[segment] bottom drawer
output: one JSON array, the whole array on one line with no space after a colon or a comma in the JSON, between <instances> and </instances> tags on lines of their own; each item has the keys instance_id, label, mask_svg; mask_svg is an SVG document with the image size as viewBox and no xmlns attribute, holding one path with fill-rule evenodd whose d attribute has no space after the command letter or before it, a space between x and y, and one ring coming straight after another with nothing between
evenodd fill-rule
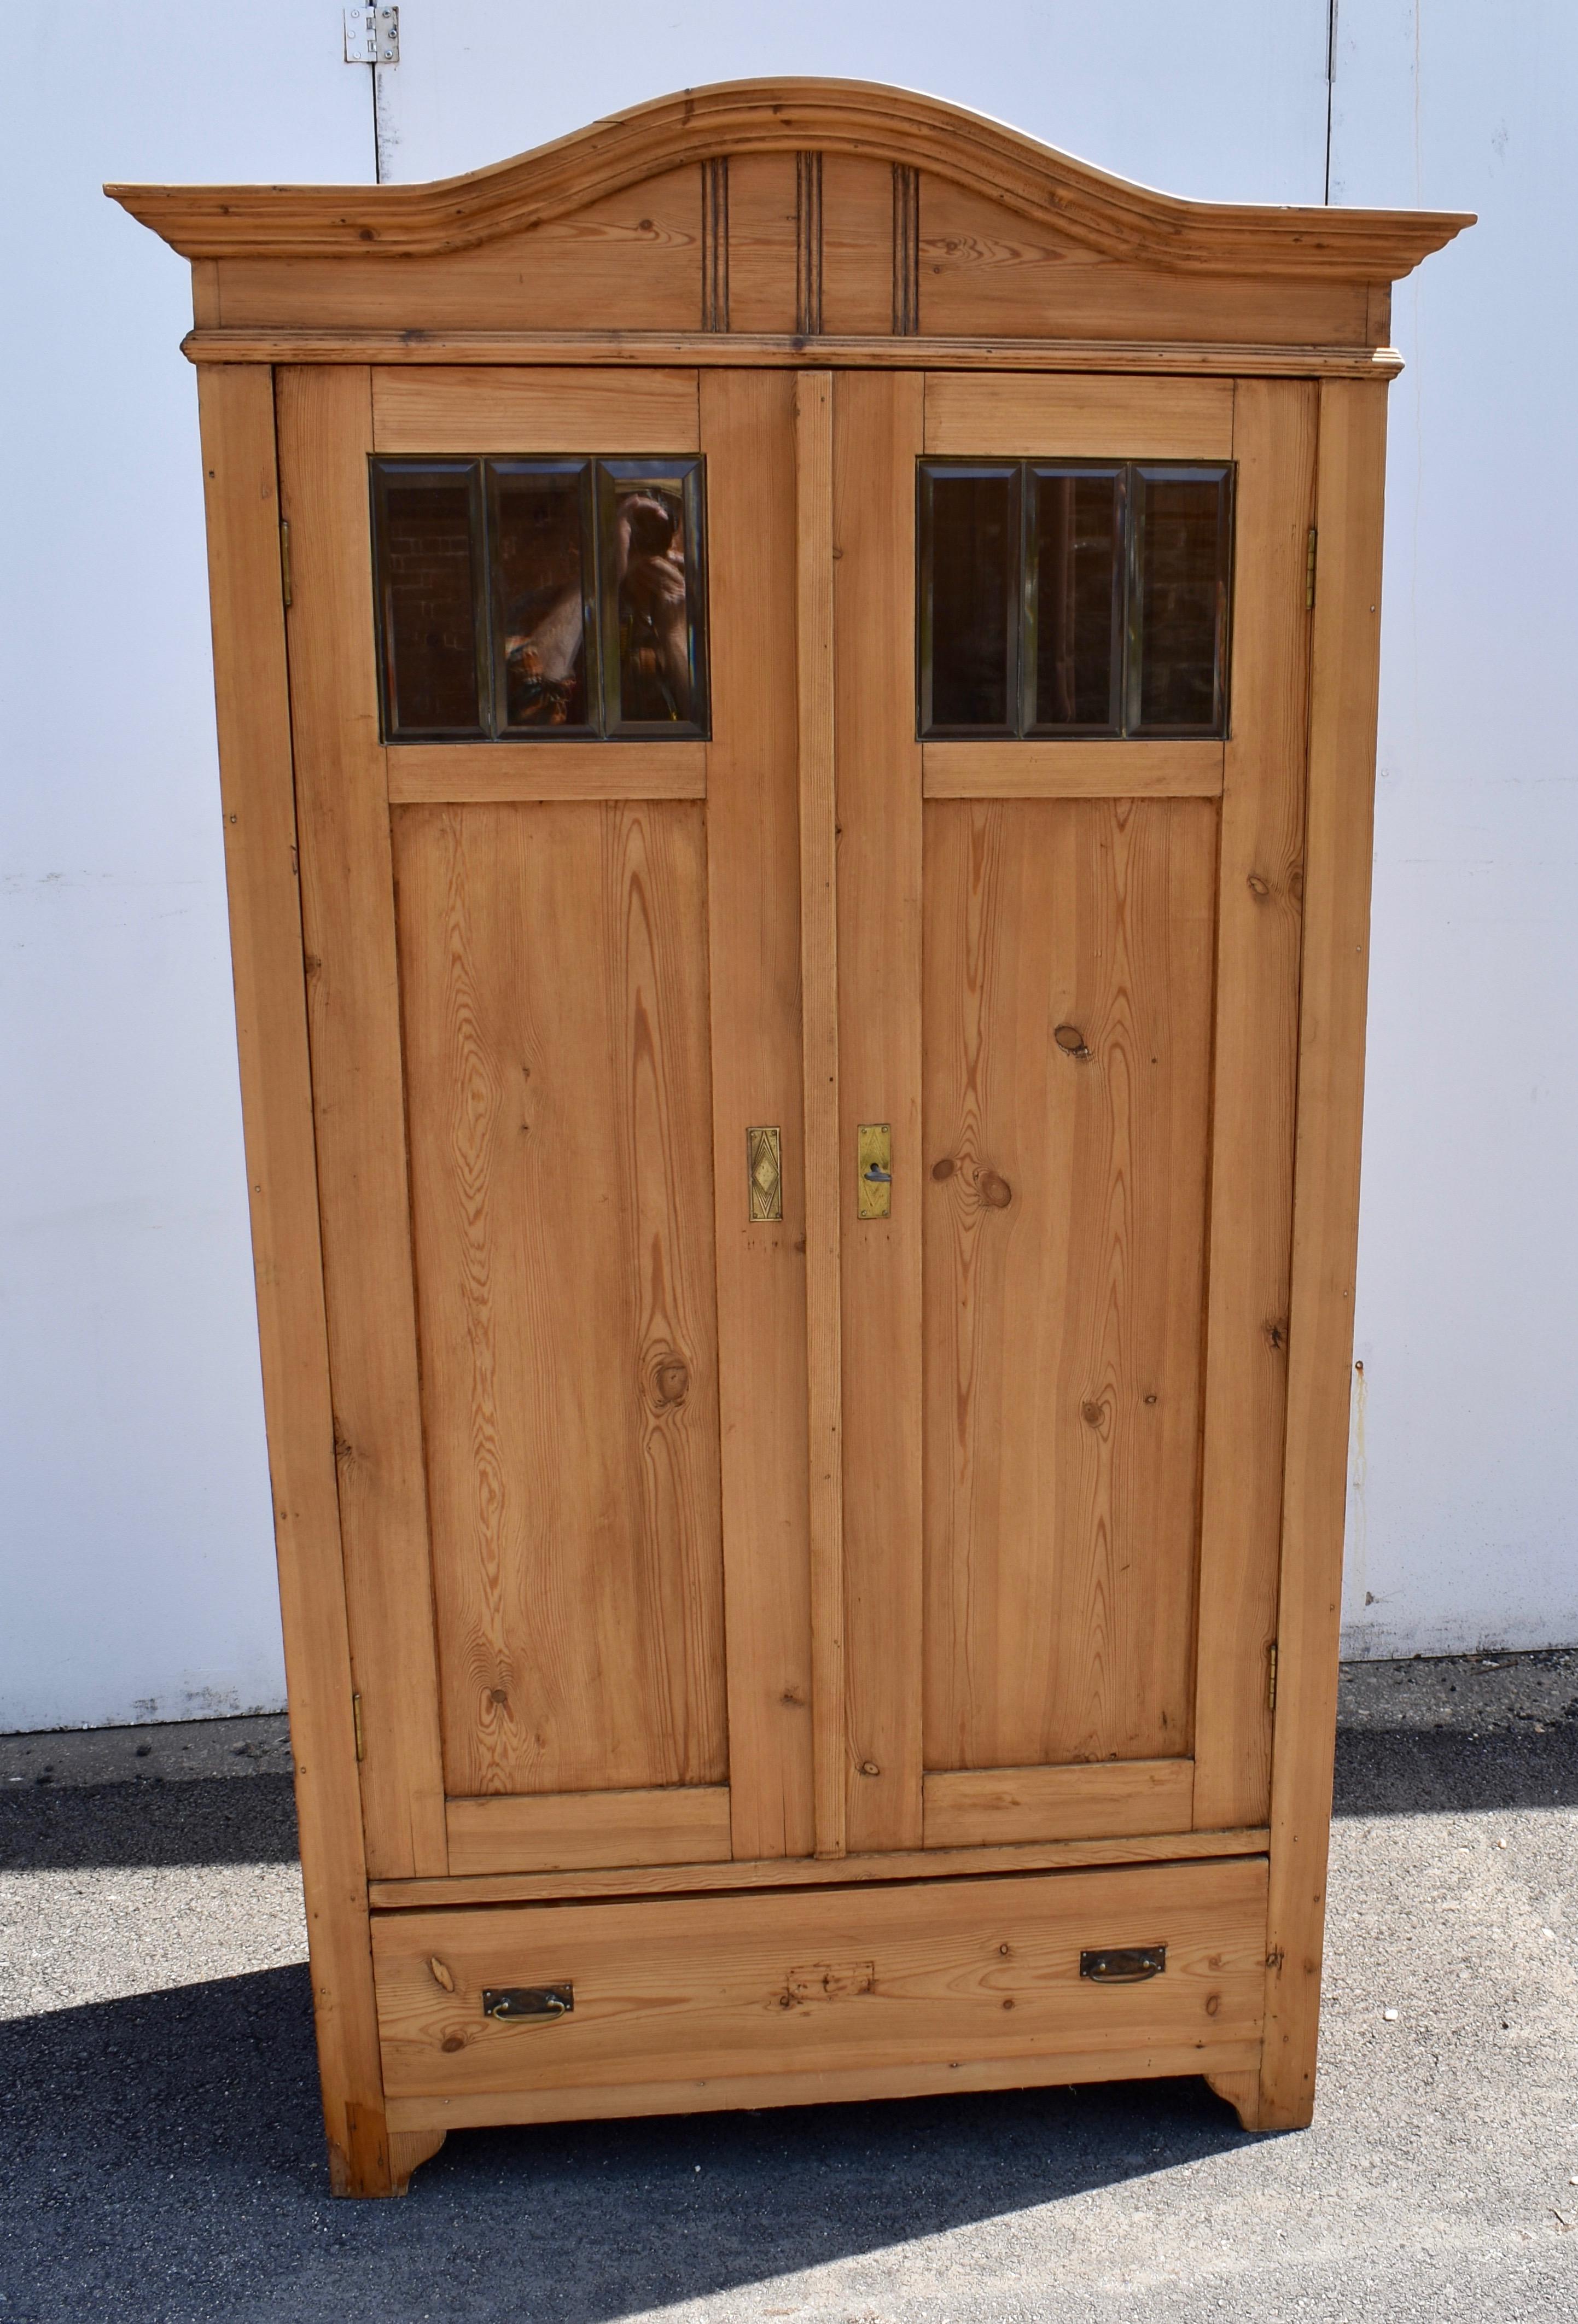
<instances>
[{"instance_id":1,"label":"bottom drawer","mask_svg":"<svg viewBox=\"0 0 1578 2324\"><path fill-rule=\"evenodd\" d=\"M1264 2001L1267 1861L1251 1858L1166 1866L694 1897L386 1913L374 1918L373 1941L385 2088L392 2128L663 2111L1135 2075L1248 2070L1258 2063ZM1106 1982L1082 1973L1082 1955L1164 1946L1165 1966L1137 1982ZM541 1989L560 1987L559 2015L512 2016L487 2014L484 1994Z\"/></svg>"}]
</instances>

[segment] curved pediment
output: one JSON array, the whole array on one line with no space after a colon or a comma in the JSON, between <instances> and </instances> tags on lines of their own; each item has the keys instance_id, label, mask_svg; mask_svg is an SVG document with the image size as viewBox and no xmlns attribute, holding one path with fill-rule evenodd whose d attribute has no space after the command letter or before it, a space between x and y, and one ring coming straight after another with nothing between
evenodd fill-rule
<instances>
[{"instance_id":1,"label":"curved pediment","mask_svg":"<svg viewBox=\"0 0 1578 2324\"><path fill-rule=\"evenodd\" d=\"M432 258L464 252L566 218L605 198L686 166L736 157L802 152L853 157L925 172L1054 233L1063 245L1097 259L1174 272L1389 281L1403 275L1473 220L1463 214L1214 204L1185 200L1117 179L990 119L936 98L873 83L806 78L740 81L686 91L618 113L534 151L461 177L410 186L206 188L111 185L106 191L184 255L193 259Z\"/></svg>"}]
</instances>

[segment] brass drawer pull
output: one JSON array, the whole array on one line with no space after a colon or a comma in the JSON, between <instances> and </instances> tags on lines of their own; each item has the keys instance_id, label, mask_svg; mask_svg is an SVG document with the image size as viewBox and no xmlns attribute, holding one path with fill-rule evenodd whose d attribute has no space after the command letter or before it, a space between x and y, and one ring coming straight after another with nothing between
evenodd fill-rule
<instances>
[{"instance_id":1,"label":"brass drawer pull","mask_svg":"<svg viewBox=\"0 0 1578 2324\"><path fill-rule=\"evenodd\" d=\"M1166 1971L1166 1945L1154 1945L1082 1950L1080 1958L1080 1978L1104 1983L1134 1983L1147 1980Z\"/></svg>"},{"instance_id":2,"label":"brass drawer pull","mask_svg":"<svg viewBox=\"0 0 1578 2324\"><path fill-rule=\"evenodd\" d=\"M565 1983L536 1987L482 1988L483 2015L503 2021L540 2020L556 2018L574 2011L573 1983Z\"/></svg>"}]
</instances>

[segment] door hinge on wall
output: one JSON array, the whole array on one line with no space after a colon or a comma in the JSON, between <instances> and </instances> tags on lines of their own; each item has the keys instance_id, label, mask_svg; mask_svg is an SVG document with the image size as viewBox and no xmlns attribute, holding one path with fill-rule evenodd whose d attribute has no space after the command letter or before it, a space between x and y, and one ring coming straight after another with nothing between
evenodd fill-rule
<instances>
[{"instance_id":1,"label":"door hinge on wall","mask_svg":"<svg viewBox=\"0 0 1578 2324\"><path fill-rule=\"evenodd\" d=\"M1315 603L1317 542L1317 529L1311 525L1307 534L1306 576L1306 608L1312 611Z\"/></svg>"},{"instance_id":2,"label":"door hinge on wall","mask_svg":"<svg viewBox=\"0 0 1578 2324\"><path fill-rule=\"evenodd\" d=\"M1267 1648L1268 1676L1266 1706L1269 1712L1276 1710L1278 1683L1278 1644L1272 1641Z\"/></svg>"},{"instance_id":3,"label":"door hinge on wall","mask_svg":"<svg viewBox=\"0 0 1578 2324\"><path fill-rule=\"evenodd\" d=\"M351 1699L354 1728L355 1757L358 1763L365 1761L365 1737L362 1711L362 1697L359 1692L353 1692Z\"/></svg>"},{"instance_id":4,"label":"door hinge on wall","mask_svg":"<svg viewBox=\"0 0 1578 2324\"><path fill-rule=\"evenodd\" d=\"M346 62L373 65L398 64L400 58L399 6L394 5L347 6L344 8L344 51Z\"/></svg>"},{"instance_id":5,"label":"door hinge on wall","mask_svg":"<svg viewBox=\"0 0 1578 2324\"><path fill-rule=\"evenodd\" d=\"M289 610L293 604L291 547L291 527L288 520L281 520L280 526L281 573L283 606Z\"/></svg>"}]
</instances>

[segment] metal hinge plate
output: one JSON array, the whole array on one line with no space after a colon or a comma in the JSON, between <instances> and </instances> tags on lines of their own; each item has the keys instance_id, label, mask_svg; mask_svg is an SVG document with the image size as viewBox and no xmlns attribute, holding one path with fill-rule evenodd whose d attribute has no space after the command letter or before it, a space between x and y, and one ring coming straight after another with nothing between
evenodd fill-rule
<instances>
[{"instance_id":1,"label":"metal hinge plate","mask_svg":"<svg viewBox=\"0 0 1578 2324\"><path fill-rule=\"evenodd\" d=\"M1317 549L1317 530L1311 526L1307 535L1306 576L1306 610L1313 610L1315 603Z\"/></svg>"},{"instance_id":2,"label":"metal hinge plate","mask_svg":"<svg viewBox=\"0 0 1578 2324\"><path fill-rule=\"evenodd\" d=\"M287 610L293 605L291 547L291 527L288 520L281 520L280 523L281 567L282 602Z\"/></svg>"},{"instance_id":3,"label":"metal hinge plate","mask_svg":"<svg viewBox=\"0 0 1578 2324\"><path fill-rule=\"evenodd\" d=\"M1277 1702L1278 1676L1278 1645L1273 1641L1267 1649L1268 1668L1267 1709L1269 1712L1275 1711Z\"/></svg>"},{"instance_id":4,"label":"metal hinge plate","mask_svg":"<svg viewBox=\"0 0 1578 2324\"><path fill-rule=\"evenodd\" d=\"M344 53L346 62L375 65L399 64L400 57L400 12L397 5L344 7Z\"/></svg>"}]
</instances>

